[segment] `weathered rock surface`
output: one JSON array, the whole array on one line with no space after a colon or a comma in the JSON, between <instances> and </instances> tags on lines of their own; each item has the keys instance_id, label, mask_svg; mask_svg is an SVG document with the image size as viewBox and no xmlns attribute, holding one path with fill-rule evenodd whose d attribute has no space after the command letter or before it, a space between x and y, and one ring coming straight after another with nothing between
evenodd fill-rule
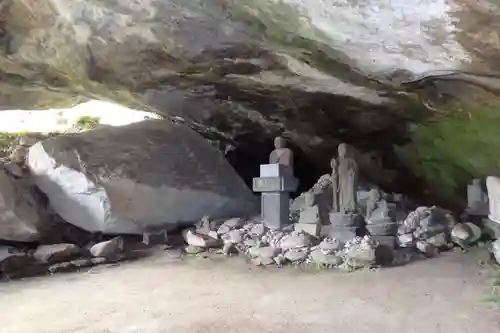
<instances>
[{"instance_id":1,"label":"weathered rock surface","mask_svg":"<svg viewBox=\"0 0 500 333\"><path fill-rule=\"evenodd\" d=\"M15 180L6 174L7 173L0 167L0 239L11 241L30 242L40 240L44 224L41 208L35 198L30 187L20 180Z\"/></svg>"},{"instance_id":2,"label":"weathered rock surface","mask_svg":"<svg viewBox=\"0 0 500 333\"><path fill-rule=\"evenodd\" d=\"M79 247L73 244L55 244L51 245L42 245L37 248L33 255L36 260L42 263L56 263L66 261L77 255L80 251Z\"/></svg>"},{"instance_id":3,"label":"weathered rock surface","mask_svg":"<svg viewBox=\"0 0 500 333\"><path fill-rule=\"evenodd\" d=\"M166 121L152 120L118 128L110 127L69 136L51 138L30 147L28 165L39 188L47 195L54 210L68 222L88 231L110 233L139 234L147 227L188 223L193 224L205 215L215 218L254 214L256 210L255 198L225 159L198 134L187 127Z\"/></svg>"},{"instance_id":4,"label":"weathered rock surface","mask_svg":"<svg viewBox=\"0 0 500 333\"><path fill-rule=\"evenodd\" d=\"M349 141L361 149L387 158L391 163L397 161L393 143L404 143L410 135L405 126L431 116L433 104L461 94L472 84L495 88L496 79L464 73L427 71L464 69L468 70L497 68L497 29L498 5L488 1L483 2L459 0L449 6L422 1L387 3L369 1L362 6L353 1L333 6L331 1L247 1L243 3L231 0L182 2L177 0L132 2L104 0L46 1L42 5L28 0L4 0L0 7L0 70L3 77L0 98L2 107L38 107L70 104L82 98L109 98L124 104L143 103L205 129L216 129L240 144L231 155L247 177L253 172L246 159L236 161L243 155L261 159L270 138L278 132L284 132L317 170L323 168L340 140ZM407 188L408 170L396 168L401 182L368 164L360 163L362 170L383 182ZM445 138L445 143L452 143L458 131L451 131L455 136Z\"/></svg>"},{"instance_id":5,"label":"weathered rock surface","mask_svg":"<svg viewBox=\"0 0 500 333\"><path fill-rule=\"evenodd\" d=\"M32 259L24 253L20 251L16 251L10 247L0 246L0 276L4 274L8 274L14 272L23 268L31 263Z\"/></svg>"}]
</instances>

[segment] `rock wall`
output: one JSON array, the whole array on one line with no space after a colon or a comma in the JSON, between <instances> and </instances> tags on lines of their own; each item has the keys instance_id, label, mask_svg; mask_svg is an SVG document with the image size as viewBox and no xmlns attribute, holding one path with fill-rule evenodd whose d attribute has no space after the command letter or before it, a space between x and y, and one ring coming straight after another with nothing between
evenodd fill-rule
<instances>
[{"instance_id":1,"label":"rock wall","mask_svg":"<svg viewBox=\"0 0 500 333\"><path fill-rule=\"evenodd\" d=\"M488 75L451 76L439 70L489 72L498 66L498 6L489 1L473 2L463 0L386 2L371 0L362 5L352 2L332 4L331 0L278 2L269 0L223 1L142 1L138 3L105 0L47 1L41 4L28 0L5 0L0 5L0 107L5 108L36 108L67 105L90 98L113 100L121 104L138 106L184 120L191 125L222 134L237 143L234 155L263 159L265 154L253 155L255 151L268 151L270 139L278 133L287 136L316 177L323 173L338 142L344 141L354 145L361 151L370 151L382 158L384 169L392 169L398 177L389 177L366 166L365 172L374 182L401 192L413 192L418 195L435 194L445 187L445 197L456 196L465 179L498 168L497 161L476 150L473 164L455 154L447 156L448 148L467 142L471 146L482 144L486 151L495 149L496 143L489 134L487 140L460 130L465 127L477 132L490 133L485 127L498 125L494 111L483 117L476 106L468 106L461 101L442 117L442 104L461 97L468 101L494 101L496 97L470 88L475 85L497 94L496 83L487 79ZM437 183L443 177L434 165L443 165L450 179ZM406 145L412 156L402 155L393 147ZM437 137L436 120L441 144L433 149L428 142ZM461 114L485 119L481 123L470 121ZM423 124L418 131L408 131L415 124ZM246 174L253 173L247 167L239 165ZM428 180L423 187L419 185L422 179Z\"/></svg>"}]
</instances>

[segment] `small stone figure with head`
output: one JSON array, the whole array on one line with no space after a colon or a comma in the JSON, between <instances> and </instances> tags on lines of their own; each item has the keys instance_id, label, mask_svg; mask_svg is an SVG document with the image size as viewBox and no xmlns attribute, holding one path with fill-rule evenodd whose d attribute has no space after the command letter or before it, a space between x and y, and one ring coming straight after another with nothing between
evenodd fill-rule
<instances>
[{"instance_id":1,"label":"small stone figure with head","mask_svg":"<svg viewBox=\"0 0 500 333\"><path fill-rule=\"evenodd\" d=\"M293 152L288 148L286 148L286 142L284 138L279 136L275 138L274 143L275 149L271 153L269 159L269 164L279 164L288 165L292 171L293 169Z\"/></svg>"},{"instance_id":2,"label":"small stone figure with head","mask_svg":"<svg viewBox=\"0 0 500 333\"><path fill-rule=\"evenodd\" d=\"M357 165L352 155L352 152L349 145L342 143L338 147L338 171L339 197L339 208L341 213L355 213L357 210L357 195L358 173Z\"/></svg>"}]
</instances>

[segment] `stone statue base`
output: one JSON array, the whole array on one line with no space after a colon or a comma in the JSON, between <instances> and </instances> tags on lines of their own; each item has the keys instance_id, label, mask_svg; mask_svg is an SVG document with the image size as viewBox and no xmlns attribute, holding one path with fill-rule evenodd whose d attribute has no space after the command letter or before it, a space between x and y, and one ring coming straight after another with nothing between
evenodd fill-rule
<instances>
[{"instance_id":1,"label":"stone statue base","mask_svg":"<svg viewBox=\"0 0 500 333\"><path fill-rule=\"evenodd\" d=\"M331 212L329 215L330 224L335 228L346 227L360 227L364 226L364 219L361 215L357 214L348 214L337 212Z\"/></svg>"}]
</instances>

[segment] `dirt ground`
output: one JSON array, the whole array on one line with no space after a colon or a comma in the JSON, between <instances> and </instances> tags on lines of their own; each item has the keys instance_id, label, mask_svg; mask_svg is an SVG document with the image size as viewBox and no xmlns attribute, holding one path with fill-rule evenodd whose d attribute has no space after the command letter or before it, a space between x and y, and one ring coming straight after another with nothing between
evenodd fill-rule
<instances>
[{"instance_id":1,"label":"dirt ground","mask_svg":"<svg viewBox=\"0 0 500 333\"><path fill-rule=\"evenodd\" d=\"M475 254L447 253L436 259L426 260L402 267L372 271L364 271L351 274L313 269L253 267L240 258L221 259L207 258L184 259L173 253L164 252L153 257L130 263L122 263L115 267L97 267L87 272L54 275L0 284L0 333L96 333L101 332L134 333L184 332L189 333L214 332L290 333L309 332L383 333L440 332L452 333L473 332L500 332L500 310L486 302L489 272L481 267Z\"/></svg>"}]
</instances>

